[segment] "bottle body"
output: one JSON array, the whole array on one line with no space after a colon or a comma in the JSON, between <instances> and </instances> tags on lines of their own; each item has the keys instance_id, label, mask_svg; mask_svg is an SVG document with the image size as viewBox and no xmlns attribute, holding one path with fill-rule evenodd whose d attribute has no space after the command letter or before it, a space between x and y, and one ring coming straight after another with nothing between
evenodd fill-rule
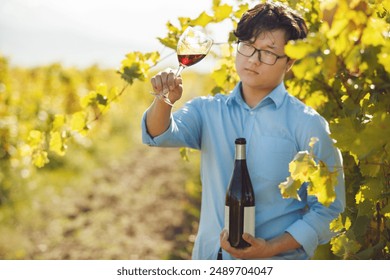
<instances>
[{"instance_id":1,"label":"bottle body","mask_svg":"<svg viewBox=\"0 0 390 280\"><path fill-rule=\"evenodd\" d=\"M234 168L229 184L226 195L225 208L225 229L227 229L229 233L229 241L232 247L239 248L244 248L250 246L247 242L243 240L242 235L245 232L255 236L255 197L246 162L246 142L244 138L238 138L235 143L236 145L236 150Z\"/></svg>"}]
</instances>

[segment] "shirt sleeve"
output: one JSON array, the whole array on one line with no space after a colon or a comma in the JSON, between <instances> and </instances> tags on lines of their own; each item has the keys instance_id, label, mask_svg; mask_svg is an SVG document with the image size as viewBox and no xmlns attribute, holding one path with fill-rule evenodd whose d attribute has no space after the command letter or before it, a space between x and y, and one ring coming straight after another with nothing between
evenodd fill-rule
<instances>
[{"instance_id":1,"label":"shirt sleeve","mask_svg":"<svg viewBox=\"0 0 390 280\"><path fill-rule=\"evenodd\" d=\"M337 180L337 185L335 186L336 198L334 202L328 207L320 203L315 196L310 196L306 194L306 201L308 209L301 219L298 220L285 230L292 235L303 248L310 258L314 255L315 250L319 244L327 243L334 234L329 229L330 222L336 218L340 213L344 211L345 205L345 188L342 158L340 151L334 145L333 141L330 137L329 127L327 122L319 115L315 114L309 118L308 124L304 126L300 134L299 132L298 139L299 143L302 150L310 150L309 143L311 137L316 137L320 140L314 145L314 152L317 158L326 163L330 170L337 169L338 173ZM306 191L306 183L301 191Z\"/></svg>"},{"instance_id":2,"label":"shirt sleeve","mask_svg":"<svg viewBox=\"0 0 390 280\"><path fill-rule=\"evenodd\" d=\"M153 137L148 133L146 123L146 111L143 115L141 125L142 129L142 142L150 146L169 147L187 147L196 149L200 149L201 145L201 126L202 122L201 115L199 112L200 100L195 99L188 102L180 109L172 114L170 120L170 124L167 130L163 133L155 137Z\"/></svg>"}]
</instances>

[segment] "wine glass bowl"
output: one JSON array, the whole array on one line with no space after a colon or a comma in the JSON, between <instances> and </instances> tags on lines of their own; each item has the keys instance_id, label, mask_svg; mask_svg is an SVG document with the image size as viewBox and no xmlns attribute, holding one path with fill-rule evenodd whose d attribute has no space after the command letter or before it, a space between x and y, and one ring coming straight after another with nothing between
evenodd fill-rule
<instances>
[{"instance_id":1,"label":"wine glass bowl","mask_svg":"<svg viewBox=\"0 0 390 280\"><path fill-rule=\"evenodd\" d=\"M178 42L177 49L177 54L180 66L179 67L177 75L179 75L184 68L195 64L203 59L208 53L213 43L212 39L207 36L202 32L191 27L188 27L181 36Z\"/></svg>"},{"instance_id":2,"label":"wine glass bowl","mask_svg":"<svg viewBox=\"0 0 390 280\"><path fill-rule=\"evenodd\" d=\"M179 63L179 68L175 74L175 78L181 74L182 70L197 63L203 59L208 53L213 43L212 39L202 32L192 27L187 27L186 29L180 37L177 46L177 56ZM159 93L152 92L151 94L159 98L164 100L169 105L173 106L168 97L169 89Z\"/></svg>"}]
</instances>

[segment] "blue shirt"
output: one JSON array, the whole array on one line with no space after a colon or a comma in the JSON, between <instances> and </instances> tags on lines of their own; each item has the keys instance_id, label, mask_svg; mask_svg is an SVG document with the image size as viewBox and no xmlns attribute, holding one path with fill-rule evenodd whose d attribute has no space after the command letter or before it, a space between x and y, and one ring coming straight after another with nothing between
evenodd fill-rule
<instances>
[{"instance_id":1,"label":"blue shirt","mask_svg":"<svg viewBox=\"0 0 390 280\"><path fill-rule=\"evenodd\" d=\"M288 231L303 247L274 257L273 259L306 259L311 257L318 245L328 242L332 236L328 225L345 208L345 193L343 172L339 172L336 190L337 198L328 208L317 202L316 196L307 196L305 186L301 188L299 193L301 200L282 198L278 185L289 177L289 163L298 151L309 150L310 137L319 138L314 150L317 157L331 166L342 166L341 154L334 146L329 134L328 124L317 112L287 93L283 82L271 92L254 108L250 108L243 99L241 93L241 84L240 82L230 94L196 98L188 102L180 109L172 114L169 128L162 134L153 138L147 133L145 113L142 120L143 142L151 146L170 147L188 147L201 150L201 170L202 192L201 212L199 228L192 255L193 259L216 259L220 245L219 236L224 227L224 211L226 190L232 173L234 163L235 139L244 136L247 141L247 164L255 194L256 212L255 236L268 240ZM223 251L223 259L234 259L227 252Z\"/></svg>"}]
</instances>

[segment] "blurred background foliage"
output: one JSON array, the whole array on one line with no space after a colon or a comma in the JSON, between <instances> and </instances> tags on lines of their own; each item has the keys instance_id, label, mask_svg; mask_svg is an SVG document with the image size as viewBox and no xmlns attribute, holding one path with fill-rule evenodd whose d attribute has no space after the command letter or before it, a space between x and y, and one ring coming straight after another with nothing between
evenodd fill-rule
<instances>
[{"instance_id":1,"label":"blurred background foliage","mask_svg":"<svg viewBox=\"0 0 390 280\"><path fill-rule=\"evenodd\" d=\"M197 155L191 156L190 163L184 163L177 150L158 150L142 145L140 127L142 114L154 97L146 93L150 90L149 83L135 82L130 86L120 78L114 69L101 69L97 66L81 69L65 68L59 64L33 68L11 67L7 58L1 56L0 65L0 133L1 137L0 178L0 259L159 259L172 258L189 259L198 216L199 189ZM184 76L194 95L199 95L210 90L208 84L210 79L188 71ZM126 89L116 102L106 102L99 108L105 95L117 87ZM52 139L53 131L59 131L63 148L53 148ZM85 114L86 119L80 126L71 122L75 115ZM97 98L88 105L87 99L92 99L102 93L101 101ZM44 155L35 159L35 153Z\"/></svg>"},{"instance_id":2,"label":"blurred background foliage","mask_svg":"<svg viewBox=\"0 0 390 280\"><path fill-rule=\"evenodd\" d=\"M58 64L26 69L10 66L8 58L0 57L0 221L0 259L188 259L194 242L200 210L199 154L190 150L152 149L140 144L140 123L142 114L151 102L149 79L155 72L161 58L158 52L147 53L133 52L126 55L118 71L92 66L86 69L65 68ZM389 259L390 233L390 165L389 161L390 91L390 2L381 0L291 0L286 2L306 18L310 31L308 38L300 42L289 42L285 53L298 60L286 81L289 91L315 109L327 119L337 146L343 153L347 195L347 210L330 226L337 234L329 244L321 246L316 253L315 259ZM210 56L217 60L216 67L208 73L183 72L185 95L183 102L195 96L230 91L238 80L234 67L234 35L226 33L226 42L216 42ZM232 5L213 0L211 10L200 14L197 18L179 18L178 26L167 22L167 34L159 39L162 44L174 50L180 34L188 25L196 25L206 30L227 21L234 28L243 12L258 1L237 1Z\"/></svg>"}]
</instances>

